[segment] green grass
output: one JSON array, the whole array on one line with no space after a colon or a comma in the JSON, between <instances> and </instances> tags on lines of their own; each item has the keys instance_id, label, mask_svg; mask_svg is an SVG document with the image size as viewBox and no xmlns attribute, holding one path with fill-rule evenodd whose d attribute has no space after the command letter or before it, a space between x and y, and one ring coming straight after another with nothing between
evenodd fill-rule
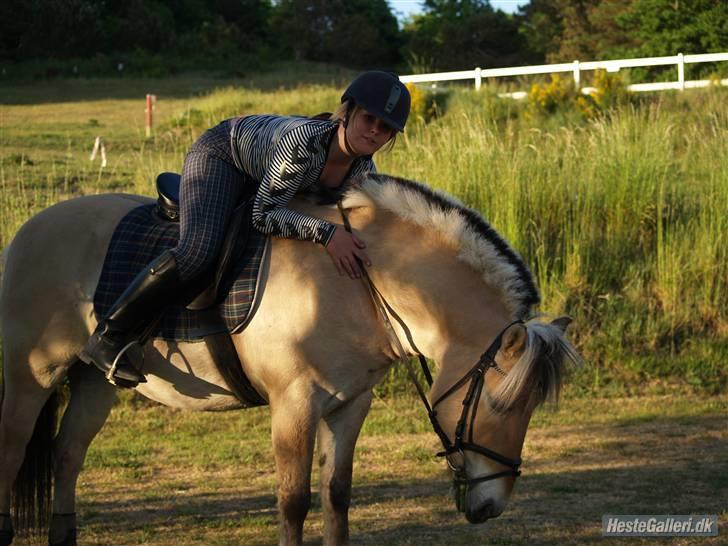
<instances>
[{"instance_id":1,"label":"green grass","mask_svg":"<svg viewBox=\"0 0 728 546\"><path fill-rule=\"evenodd\" d=\"M523 472L504 515L481 526L469 525L455 512L444 462L433 455L440 448L422 407L413 398L377 399L365 423L356 451L351 515L352 543L369 545L436 544L601 544L601 514L719 514L724 535L728 494L726 446L727 398L684 395L563 400L559 410L541 409L535 414L523 447ZM128 401L114 409L107 424L92 445L79 484L79 520L83 544L225 544L267 545L277 542L274 466L269 437L270 417L266 409L204 414L179 411ZM306 544L320 544L322 516L314 467L312 507L305 526ZM609 544L651 544L650 540L616 539ZM690 540L670 539L670 544L691 544ZM257 453L253 461L240 457L243 453ZM719 539L700 539L707 544L720 544Z\"/></svg>"},{"instance_id":2,"label":"green grass","mask_svg":"<svg viewBox=\"0 0 728 546\"><path fill-rule=\"evenodd\" d=\"M392 152L375 158L381 171L419 180L451 193L478 211L520 251L536 276L544 297L540 311L569 314L576 319L571 335L588 364L572 377L569 394L615 395L680 391L725 392L728 375L728 248L723 239L728 223L728 90L708 89L643 97L590 122L568 112L549 118L528 117L523 104L497 98L494 90L475 91L458 88L447 96L445 113L428 124L414 118ZM155 175L162 170L180 171L186 149L204 129L227 117L258 112L310 115L335 108L342 85L351 74L326 68L297 73L305 83L292 83L285 73L273 71L244 79L209 78L199 75L163 79L59 80L41 85L17 83L0 85L0 247L6 246L19 226L36 212L61 199L89 193L123 191L152 195ZM153 138L144 137L144 95L148 92L158 95ZM104 139L110 164L104 169L88 158L96 135ZM404 387L403 374L395 370L381 392L397 392Z\"/></svg>"}]
</instances>

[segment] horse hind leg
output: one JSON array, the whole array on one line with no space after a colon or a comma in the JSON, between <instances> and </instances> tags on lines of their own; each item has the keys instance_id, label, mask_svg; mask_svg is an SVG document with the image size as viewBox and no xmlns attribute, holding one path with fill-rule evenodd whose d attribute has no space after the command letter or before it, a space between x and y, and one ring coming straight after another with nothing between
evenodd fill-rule
<instances>
[{"instance_id":1,"label":"horse hind leg","mask_svg":"<svg viewBox=\"0 0 728 546\"><path fill-rule=\"evenodd\" d=\"M75 493L77 481L89 446L105 422L116 399L116 389L94 368L79 364L69 371L70 393L70 401L64 414L55 444L55 492L53 502L53 512L49 533L49 545L54 546L76 546L76 536Z\"/></svg>"},{"instance_id":2,"label":"horse hind leg","mask_svg":"<svg viewBox=\"0 0 728 546\"><path fill-rule=\"evenodd\" d=\"M0 515L0 546L7 546L13 539L13 530L10 517L11 499L15 507L16 519L21 528L31 528L44 525L50 502L50 486L52 479L52 443L56 425L56 415L58 403L54 388L45 388L25 376L11 373L11 361L5 357L2 408L0 412Z\"/></svg>"}]
</instances>

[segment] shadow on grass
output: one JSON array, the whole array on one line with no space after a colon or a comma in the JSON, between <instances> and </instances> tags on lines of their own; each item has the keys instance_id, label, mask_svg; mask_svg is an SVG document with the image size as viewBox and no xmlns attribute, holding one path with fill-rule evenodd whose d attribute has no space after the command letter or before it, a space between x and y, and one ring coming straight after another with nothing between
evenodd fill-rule
<instances>
[{"instance_id":1,"label":"shadow on grass","mask_svg":"<svg viewBox=\"0 0 728 546\"><path fill-rule=\"evenodd\" d=\"M151 78L124 78L74 79L51 80L42 84L21 82L0 85L0 104L7 106L107 100L123 100L132 99L144 101L146 94L155 94L168 99L184 99L208 93L217 88L240 85L241 80L233 79L208 78L197 76L187 77Z\"/></svg>"},{"instance_id":2,"label":"shadow on grass","mask_svg":"<svg viewBox=\"0 0 728 546\"><path fill-rule=\"evenodd\" d=\"M365 483L355 480L350 517L352 544L385 545L559 544L602 543L601 520L603 514L721 514L724 520L728 500L728 444L724 441L726 418L717 414L686 418L678 416L659 420L621 420L584 431L565 452L524 462L524 474L518 481L511 501L503 515L482 525L470 525L454 508L447 476L440 472L425 479L377 480L377 472L369 472ZM275 497L262 486L243 485L238 495L232 485L223 492L167 494L136 488L134 482L119 483L104 494L124 497L123 501L81 501L79 526L98 539L146 535L148 544L188 544L189 533L214 538L214 544L237 544L245 534L247 544L266 544L276 535L277 515ZM307 544L320 544L321 507L316 493L306 528ZM610 544L641 543L633 539L610 539ZM147 534L157 529L163 530L164 539ZM719 537L702 539L706 544L719 543ZM391 476L392 466L381 470ZM725 535L725 520L721 531Z\"/></svg>"},{"instance_id":3,"label":"shadow on grass","mask_svg":"<svg viewBox=\"0 0 728 546\"><path fill-rule=\"evenodd\" d=\"M356 75L355 71L332 66L322 69L301 67L291 72L289 65L284 64L268 72L255 73L243 78L203 72L190 73L158 78L129 77L69 78L34 81L0 82L0 105L22 105L107 100L144 99L146 94L154 94L167 99L185 99L209 93L215 89L233 86L258 91L291 90L305 84L332 85L342 89Z\"/></svg>"},{"instance_id":4,"label":"shadow on grass","mask_svg":"<svg viewBox=\"0 0 728 546\"><path fill-rule=\"evenodd\" d=\"M501 517L481 525L470 525L456 512L448 494L449 485L442 478L425 481L402 481L354 486L351 520L353 544L390 545L530 544L535 542L551 544L601 542L601 516L607 514L721 514L728 500L726 479L716 482L716 477L728 475L728 463L696 460L676 466L651 465L649 461L632 467L589 470L525 476L521 479L510 505ZM271 494L235 497L225 494L208 494L192 497L168 498L150 501L142 499L130 506L109 502L82 503L81 526L91 528L96 535L122 536L126 533L148 529L169 527L171 521L186 528L213 532L217 529L245 528L254 533L256 528L271 534L277 526L275 499ZM320 516L320 508L316 498L310 516ZM372 523L372 510L379 514Z\"/></svg>"}]
</instances>

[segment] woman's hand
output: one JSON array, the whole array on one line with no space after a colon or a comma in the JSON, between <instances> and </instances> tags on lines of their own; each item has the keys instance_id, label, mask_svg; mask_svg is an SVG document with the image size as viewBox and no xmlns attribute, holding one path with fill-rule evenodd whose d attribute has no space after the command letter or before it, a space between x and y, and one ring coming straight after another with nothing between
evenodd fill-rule
<instances>
[{"instance_id":1,"label":"woman's hand","mask_svg":"<svg viewBox=\"0 0 728 546\"><path fill-rule=\"evenodd\" d=\"M367 267L371 266L371 262L363 250L367 245L358 237L353 233L349 233L341 226L337 226L334 234L327 244L326 249L334 262L338 270L340 275L348 274L352 279L361 278L361 272L356 259L357 256Z\"/></svg>"}]
</instances>

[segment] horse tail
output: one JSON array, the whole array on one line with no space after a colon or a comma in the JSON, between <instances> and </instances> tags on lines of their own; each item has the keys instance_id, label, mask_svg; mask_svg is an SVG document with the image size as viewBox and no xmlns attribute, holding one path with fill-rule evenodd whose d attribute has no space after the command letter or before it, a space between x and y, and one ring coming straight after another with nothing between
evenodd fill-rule
<instances>
[{"instance_id":1,"label":"horse tail","mask_svg":"<svg viewBox=\"0 0 728 546\"><path fill-rule=\"evenodd\" d=\"M10 511L16 524L17 529L36 538L48 528L52 507L52 492L54 476L54 441L58 426L58 418L63 399L60 386L49 390L44 404L36 418L33 430L24 452L24 457L11 488L11 502ZM17 235L0 253L0 337L10 333L10 312L9 308L11 287L9 274L15 248L22 239ZM8 339L3 339L3 352L0 370L0 420L13 419L11 412L2 409L6 400L10 398L11 392L8 383L8 368L13 365L8 358ZM1 450L8 446L0 445Z\"/></svg>"},{"instance_id":2,"label":"horse tail","mask_svg":"<svg viewBox=\"0 0 728 546\"><path fill-rule=\"evenodd\" d=\"M37 419L32 436L26 448L24 459L13 486L12 497L13 510L19 530L28 530L37 529L39 532L47 527L51 511L52 497L52 488L54 475L53 452L53 442L56 432L59 407L59 395L58 390L54 390L43 407Z\"/></svg>"},{"instance_id":3,"label":"horse tail","mask_svg":"<svg viewBox=\"0 0 728 546\"><path fill-rule=\"evenodd\" d=\"M6 261L7 263L7 256L9 245L7 245L0 254L0 321L2 320L2 311L3 277ZM2 418L2 408L4 397L5 385L4 372L5 366L3 357L0 361L0 422ZM0 322L0 337L2 334L2 323ZM3 356L1 352L0 356Z\"/></svg>"},{"instance_id":4,"label":"horse tail","mask_svg":"<svg viewBox=\"0 0 728 546\"><path fill-rule=\"evenodd\" d=\"M7 256L9 249L9 245L7 245L0 254L0 308L1 310L2 300L3 274L7 260ZM1 388L0 391L0 402L2 402L3 397ZM2 331L0 323L0 334ZM0 412L1 410L1 403L0 405Z\"/></svg>"}]
</instances>

